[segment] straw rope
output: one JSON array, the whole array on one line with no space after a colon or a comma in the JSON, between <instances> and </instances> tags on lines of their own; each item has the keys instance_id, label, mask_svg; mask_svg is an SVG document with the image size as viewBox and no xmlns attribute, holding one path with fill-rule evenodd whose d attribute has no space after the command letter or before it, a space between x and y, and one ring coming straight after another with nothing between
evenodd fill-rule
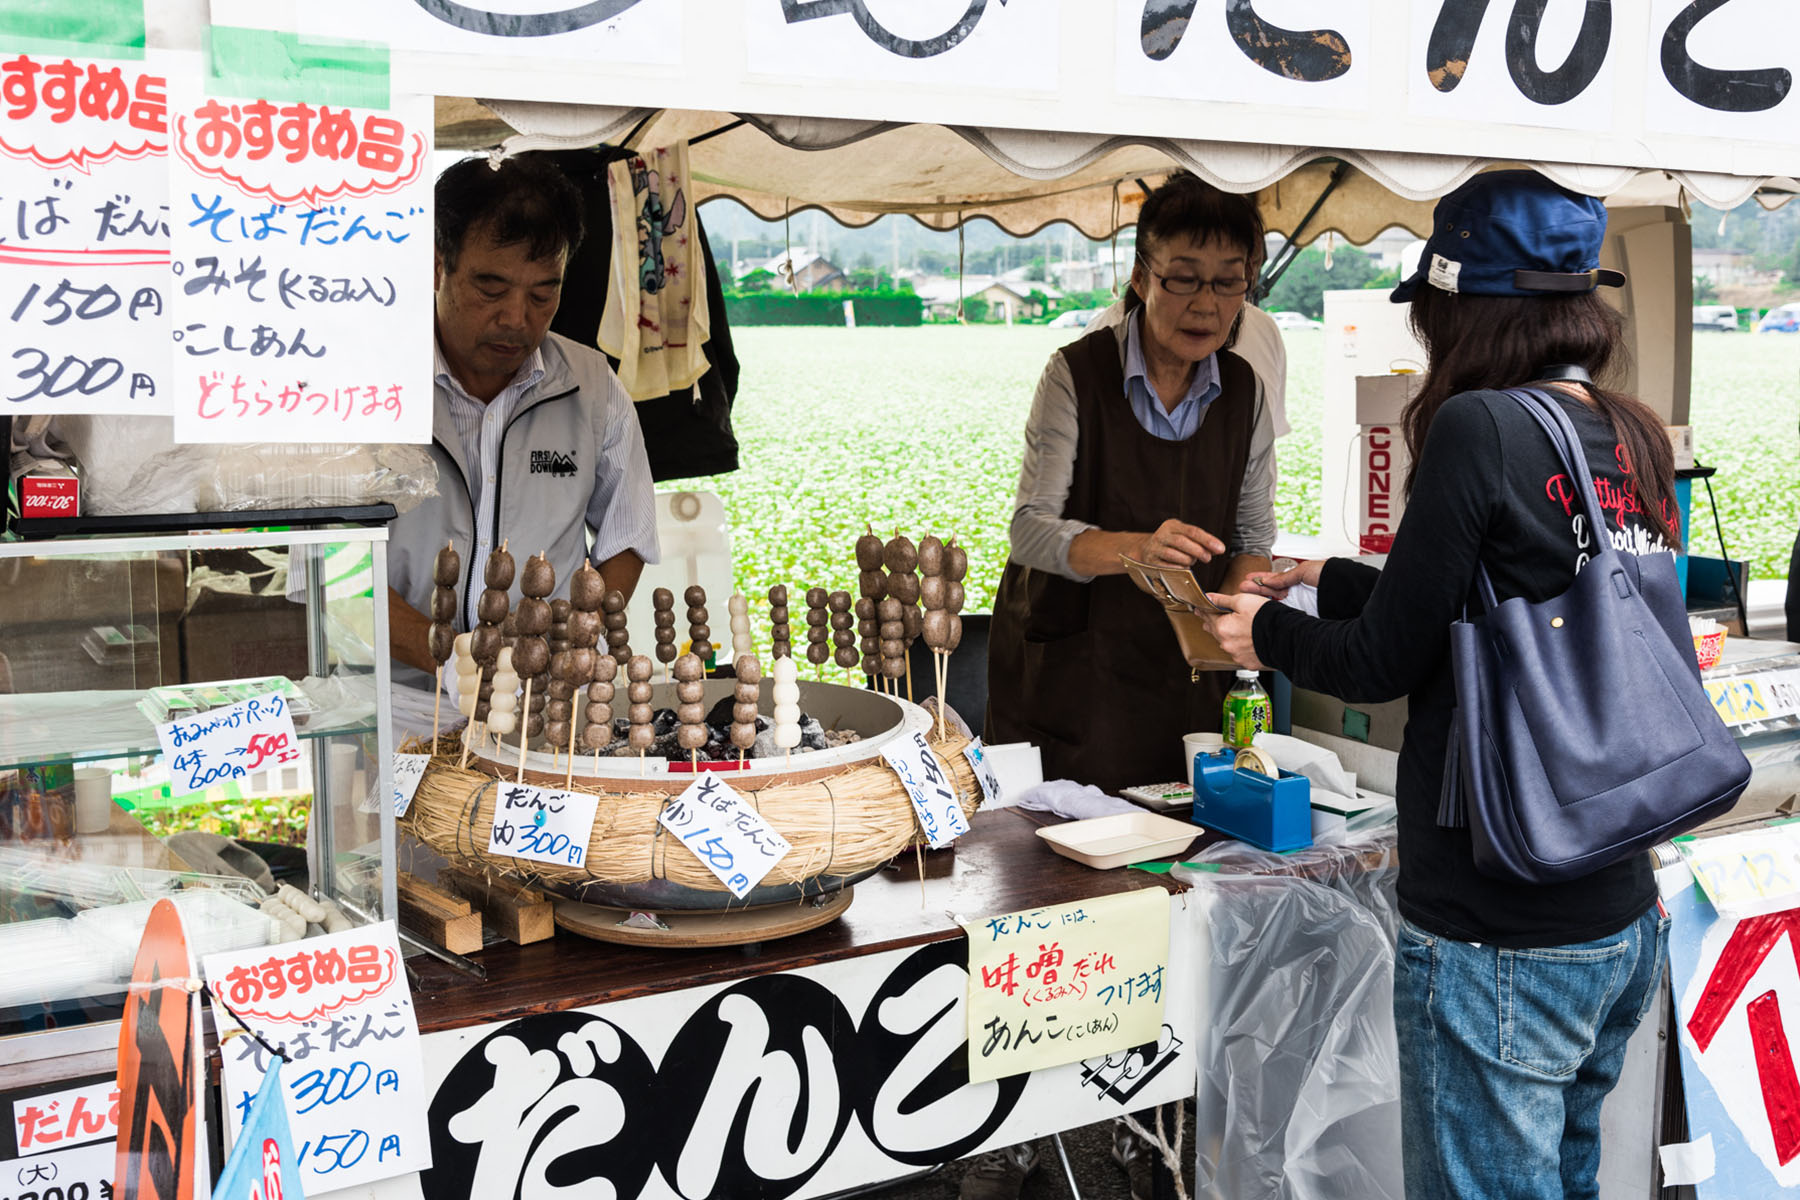
<instances>
[{"instance_id":1,"label":"straw rope","mask_svg":"<svg viewBox=\"0 0 1800 1200\"><path fill-rule=\"evenodd\" d=\"M664 834L657 818L672 795L665 791L628 790L634 779L577 778L573 790L597 795L598 803L584 868L569 867L489 854L486 850L502 782L479 771L456 766L460 744L453 738L441 738L401 827L450 861L490 873L497 870L517 878L576 886L596 880L616 885L664 879L696 890L725 891L724 885L692 854ZM821 875L846 876L877 867L923 838L905 788L885 762L875 759L808 782L785 782L780 774L750 776L762 786L747 788L728 773L721 774L793 847L762 881L763 886L801 883ZM982 794L962 750L969 741L953 733L942 741L927 738L967 814L977 809ZM415 752L431 749L420 741Z\"/></svg>"}]
</instances>

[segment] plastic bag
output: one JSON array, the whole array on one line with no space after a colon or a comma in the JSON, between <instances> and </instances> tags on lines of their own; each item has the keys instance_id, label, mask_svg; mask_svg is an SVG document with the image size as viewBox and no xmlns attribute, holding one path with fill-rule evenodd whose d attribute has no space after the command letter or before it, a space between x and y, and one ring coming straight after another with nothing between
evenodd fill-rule
<instances>
[{"instance_id":1,"label":"plastic bag","mask_svg":"<svg viewBox=\"0 0 1800 1200\"><path fill-rule=\"evenodd\" d=\"M401 512L409 511L437 490L438 472L426 446L398 444L255 443L218 445L174 444L171 418L66 416L56 418L55 431L68 444L83 467L83 507L88 515L104 515L358 506L389 501Z\"/></svg>"},{"instance_id":2,"label":"plastic bag","mask_svg":"<svg viewBox=\"0 0 1800 1200\"><path fill-rule=\"evenodd\" d=\"M1174 873L1194 886L1206 902L1212 954L1203 964L1212 1003L1206 1047L1197 1076L1196 1194L1243 1200L1399 1200L1402 1196L1398 1053L1392 1013L1393 946L1392 859L1373 841L1359 855L1339 846L1287 856L1269 855L1235 843L1213 848L1204 869L1177 866ZM1274 868L1283 874L1237 874Z\"/></svg>"}]
</instances>

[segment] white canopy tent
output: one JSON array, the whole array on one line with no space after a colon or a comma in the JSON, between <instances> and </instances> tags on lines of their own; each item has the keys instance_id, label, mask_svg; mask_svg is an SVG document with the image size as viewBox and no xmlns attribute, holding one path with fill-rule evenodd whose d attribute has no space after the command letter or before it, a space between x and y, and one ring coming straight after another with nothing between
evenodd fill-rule
<instances>
[{"instance_id":1,"label":"white canopy tent","mask_svg":"<svg viewBox=\"0 0 1800 1200\"><path fill-rule=\"evenodd\" d=\"M1204 141L701 111L439 98L439 147L496 150L566 149L630 139L633 146L661 145L714 133L691 148L691 171L704 186L700 199L731 196L766 220L817 207L847 226L864 226L885 213L905 213L938 230L981 216L1016 236L1027 236L1059 219L1097 240L1134 221L1144 183L1183 168L1229 191L1258 193L1267 228L1308 241L1332 231L1358 245L1394 225L1425 235L1434 200L1482 170L1502 166L1530 166L1574 190L1603 197L1614 206L1733 207L1753 197L1773 208L1800 188L1791 178L1370 150ZM1327 195L1327 185L1340 162L1349 168Z\"/></svg>"}]
</instances>

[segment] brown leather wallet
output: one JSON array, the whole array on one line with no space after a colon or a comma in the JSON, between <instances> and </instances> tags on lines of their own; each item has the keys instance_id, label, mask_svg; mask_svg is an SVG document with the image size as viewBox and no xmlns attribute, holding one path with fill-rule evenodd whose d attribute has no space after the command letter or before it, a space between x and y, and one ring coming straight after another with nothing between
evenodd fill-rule
<instances>
[{"instance_id":1,"label":"brown leather wallet","mask_svg":"<svg viewBox=\"0 0 1800 1200\"><path fill-rule=\"evenodd\" d=\"M1161 603L1174 629L1184 660L1195 670L1235 670L1238 664L1225 653L1190 606L1219 611L1206 597L1204 590L1187 568L1153 566L1120 554L1120 559L1135 585Z\"/></svg>"}]
</instances>

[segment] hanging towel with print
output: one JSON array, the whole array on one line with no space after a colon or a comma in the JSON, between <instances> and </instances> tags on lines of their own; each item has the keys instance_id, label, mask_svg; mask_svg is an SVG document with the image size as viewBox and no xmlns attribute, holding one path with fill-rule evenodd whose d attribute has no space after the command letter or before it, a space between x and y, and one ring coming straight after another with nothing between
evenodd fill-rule
<instances>
[{"instance_id":1,"label":"hanging towel with print","mask_svg":"<svg viewBox=\"0 0 1800 1200\"><path fill-rule=\"evenodd\" d=\"M690 387L710 366L702 350L709 331L702 244L697 232L688 168L688 143L684 140L672 146L648 150L612 163L607 170L614 242L606 301L597 336L598 347L620 362L617 373L634 401L659 397Z\"/></svg>"}]
</instances>

